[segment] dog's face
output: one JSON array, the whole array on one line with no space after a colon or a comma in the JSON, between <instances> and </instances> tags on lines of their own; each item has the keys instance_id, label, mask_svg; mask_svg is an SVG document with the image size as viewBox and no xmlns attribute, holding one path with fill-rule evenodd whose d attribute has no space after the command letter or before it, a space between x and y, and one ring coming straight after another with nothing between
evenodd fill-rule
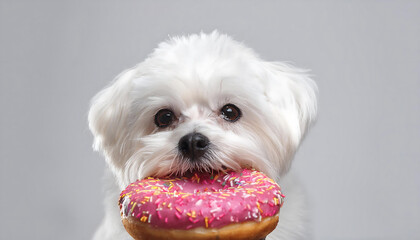
<instances>
[{"instance_id":1,"label":"dog's face","mask_svg":"<svg viewBox=\"0 0 420 240\"><path fill-rule=\"evenodd\" d=\"M252 167L264 172L274 179L288 170L292 158L300 142L316 113L316 86L303 71L285 64L265 62L256 56L254 52L225 35L214 32L209 35L202 34L173 39L160 45L146 60L135 67L124 72L109 86L97 94L93 100L89 116L89 126L95 137L94 148L102 151L122 188L137 179L152 176L182 175L190 171L218 171L226 168L233 169Z\"/></svg>"}]
</instances>

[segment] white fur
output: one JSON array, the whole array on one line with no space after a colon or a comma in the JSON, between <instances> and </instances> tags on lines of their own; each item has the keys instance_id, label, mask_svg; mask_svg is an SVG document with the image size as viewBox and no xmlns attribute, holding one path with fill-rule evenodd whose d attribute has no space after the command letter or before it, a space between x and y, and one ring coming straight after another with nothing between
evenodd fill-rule
<instances>
[{"instance_id":1,"label":"white fur","mask_svg":"<svg viewBox=\"0 0 420 240\"><path fill-rule=\"evenodd\" d=\"M106 175L108 186L105 199L106 213L102 224L96 233L94 239L130 239L121 224L117 201L120 191L137 179L149 176L162 176L174 174L181 174L192 169L210 171L220 170L224 167L235 169L243 167L253 167L265 173L280 183L286 195L286 202L281 210L279 227L270 235L269 239L303 239L307 231L304 201L301 191L295 181L289 180L286 174L289 170L293 156L316 114L316 85L304 71L283 63L263 61L250 49L226 36L215 31L210 34L201 34L184 37L176 37L160 44L156 50L143 62L119 75L112 83L93 98L89 116L89 126L94 136L94 149L104 154L110 170ZM177 145L180 138L193 131L199 132L208 137L211 143L209 150L200 162L192 163L183 159L178 152ZM154 123L154 115L162 108L169 108L177 115L177 121L171 126L164 129L157 128ZM244 115L236 122L232 123L221 119L219 110L227 103L236 104Z\"/></svg>"}]
</instances>

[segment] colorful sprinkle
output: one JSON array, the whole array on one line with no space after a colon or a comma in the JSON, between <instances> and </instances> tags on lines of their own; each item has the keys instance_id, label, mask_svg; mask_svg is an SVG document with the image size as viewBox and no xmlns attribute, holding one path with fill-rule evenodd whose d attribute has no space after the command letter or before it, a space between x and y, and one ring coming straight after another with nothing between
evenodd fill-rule
<instances>
[{"instance_id":1,"label":"colorful sprinkle","mask_svg":"<svg viewBox=\"0 0 420 240\"><path fill-rule=\"evenodd\" d=\"M205 227L208 228L209 227L208 222L208 217L206 217L204 218L205 222Z\"/></svg>"}]
</instances>

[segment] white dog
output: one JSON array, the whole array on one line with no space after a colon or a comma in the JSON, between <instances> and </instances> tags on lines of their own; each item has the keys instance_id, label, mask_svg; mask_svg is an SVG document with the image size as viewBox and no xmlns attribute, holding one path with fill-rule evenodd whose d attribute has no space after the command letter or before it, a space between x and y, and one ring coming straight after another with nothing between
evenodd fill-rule
<instances>
[{"instance_id":1,"label":"white dog","mask_svg":"<svg viewBox=\"0 0 420 240\"><path fill-rule=\"evenodd\" d=\"M122 226L117 202L121 191L131 182L149 176L164 176L172 174L182 174L189 170L220 170L224 168L239 169L245 167L252 167L263 172L278 182L286 196L285 203L280 212L280 220L277 228L267 239L304 239L308 237L307 230L304 195L297 184L288 173L292 159L304 135L316 115L316 85L304 71L283 63L263 61L250 49L226 36L215 31L210 34L201 34L184 37L175 37L163 43L143 62L119 75L116 80L93 98L89 116L89 125L94 137L94 149L103 153L109 168L106 174L107 184L105 202L106 212L102 223L93 238L99 240L120 240L131 239Z\"/></svg>"}]
</instances>

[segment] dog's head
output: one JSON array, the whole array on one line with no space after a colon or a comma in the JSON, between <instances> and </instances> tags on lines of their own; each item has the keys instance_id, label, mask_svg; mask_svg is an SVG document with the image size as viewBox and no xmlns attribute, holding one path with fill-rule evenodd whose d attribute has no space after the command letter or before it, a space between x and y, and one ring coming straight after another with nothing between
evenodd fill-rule
<instances>
[{"instance_id":1,"label":"dog's head","mask_svg":"<svg viewBox=\"0 0 420 240\"><path fill-rule=\"evenodd\" d=\"M103 152L109 165L123 188L136 179L151 176L181 175L189 171L216 171L226 169L239 169L245 167L253 167L274 178L288 170L293 156L308 127L316 114L316 85L305 72L286 64L263 61L252 50L224 35L214 32L208 35L204 34L175 38L163 43L143 62L119 75L113 83L100 92L93 98L89 116L89 125L94 137L94 149Z\"/></svg>"}]
</instances>

